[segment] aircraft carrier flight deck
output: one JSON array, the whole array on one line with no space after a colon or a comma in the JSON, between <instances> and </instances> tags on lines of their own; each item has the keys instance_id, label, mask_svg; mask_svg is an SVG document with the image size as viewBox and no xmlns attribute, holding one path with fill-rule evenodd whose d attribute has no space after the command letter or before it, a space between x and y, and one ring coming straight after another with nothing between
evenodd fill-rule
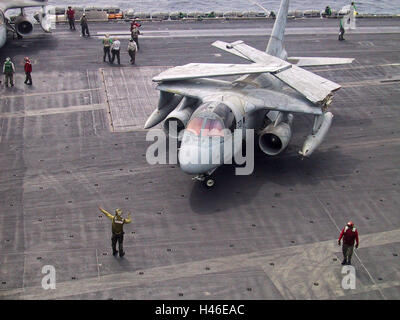
<instances>
[{"instance_id":1,"label":"aircraft carrier flight deck","mask_svg":"<svg viewBox=\"0 0 400 320\"><path fill-rule=\"evenodd\" d=\"M311 125L311 118L300 115L293 122L293 137L286 152L271 158L257 151L253 175L236 177L234 165L223 166L214 173L215 187L208 188L181 171L178 165L149 165L146 160L146 151L151 142L146 141L145 121L157 105L159 92L151 78L169 67L195 62L210 63L244 63L241 59L210 46L216 39L228 42L242 40L260 50L265 50L274 20L205 21L195 22L142 22L140 48L133 67L126 51L130 23L89 23L91 38L80 37L80 25L74 33L64 24L58 24L52 34L44 34L37 28L33 34L20 40L9 40L0 51L0 62L11 56L16 67L15 88L0 88L0 299L289 299L400 299L400 106L400 18L357 19L357 30L345 32L345 41L338 42L338 19L288 19L284 44L290 56L313 56L355 58L353 64L314 67L307 69L342 86L335 94L330 110L334 115L332 127L324 142L310 158L302 159L298 153ZM356 249L352 261L356 271L356 289L342 289L342 251L336 240L348 220L353 220L360 234L360 247ZM113 257L110 246L111 230L110 222L98 209L99 205L111 212L117 208L132 212L132 224L125 226L125 258ZM104 63L101 39L106 32L122 41L121 65ZM58 287L54 290L42 290L42 268L46 265L55 266ZM24 85L23 59L27 55L33 62L33 86Z\"/></svg>"}]
</instances>

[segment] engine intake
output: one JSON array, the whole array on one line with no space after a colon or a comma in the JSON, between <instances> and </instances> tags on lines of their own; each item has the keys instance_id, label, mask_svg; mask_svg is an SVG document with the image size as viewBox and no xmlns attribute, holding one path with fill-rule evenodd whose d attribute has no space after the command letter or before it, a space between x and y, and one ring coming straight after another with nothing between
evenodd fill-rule
<instances>
[{"instance_id":1,"label":"engine intake","mask_svg":"<svg viewBox=\"0 0 400 320\"><path fill-rule=\"evenodd\" d=\"M274 156L282 152L287 146L292 136L292 132L291 125L285 122L281 122L279 125L275 126L271 124L264 128L259 135L259 145L261 150L268 155Z\"/></svg>"},{"instance_id":2,"label":"engine intake","mask_svg":"<svg viewBox=\"0 0 400 320\"><path fill-rule=\"evenodd\" d=\"M164 130L171 138L175 139L179 139L179 135L186 127L189 121L191 116L198 106L200 102L198 99L185 96L183 99L181 105L177 109L170 113L164 122L163 126ZM170 122L172 126L170 131ZM172 122L177 122L175 123Z\"/></svg>"},{"instance_id":3,"label":"engine intake","mask_svg":"<svg viewBox=\"0 0 400 320\"><path fill-rule=\"evenodd\" d=\"M14 22L16 31L19 35L24 36L29 34L33 32L33 23L25 16L20 16L16 18Z\"/></svg>"},{"instance_id":4,"label":"engine intake","mask_svg":"<svg viewBox=\"0 0 400 320\"><path fill-rule=\"evenodd\" d=\"M168 116L164 122L163 127L165 131L171 138L178 139L181 132L185 129L192 114L195 108L193 107L187 107L181 110L175 110ZM176 121L176 124L172 123ZM171 122L171 126L170 128L170 124Z\"/></svg>"}]
</instances>

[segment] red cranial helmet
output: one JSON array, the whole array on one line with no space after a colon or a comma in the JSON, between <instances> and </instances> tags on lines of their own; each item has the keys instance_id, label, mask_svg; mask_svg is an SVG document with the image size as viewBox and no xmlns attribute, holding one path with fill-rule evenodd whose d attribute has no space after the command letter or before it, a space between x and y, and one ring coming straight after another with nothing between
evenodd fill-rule
<instances>
[{"instance_id":1,"label":"red cranial helmet","mask_svg":"<svg viewBox=\"0 0 400 320\"><path fill-rule=\"evenodd\" d=\"M352 227L354 227L354 222L350 221L347 223L347 226Z\"/></svg>"}]
</instances>

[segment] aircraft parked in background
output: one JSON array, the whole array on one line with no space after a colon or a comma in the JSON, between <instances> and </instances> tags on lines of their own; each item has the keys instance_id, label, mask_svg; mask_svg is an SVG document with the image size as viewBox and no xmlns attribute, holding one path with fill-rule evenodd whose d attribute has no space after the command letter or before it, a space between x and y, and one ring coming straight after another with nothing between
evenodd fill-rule
<instances>
[{"instance_id":1,"label":"aircraft parked in background","mask_svg":"<svg viewBox=\"0 0 400 320\"><path fill-rule=\"evenodd\" d=\"M7 38L7 31L10 31L17 35L20 38L29 34L33 32L33 24L31 20L25 15L24 8L31 7L42 7L38 18L43 31L47 32L51 32L51 28L50 15L46 8L48 0L0 0L0 48L3 47L6 42ZM10 9L21 9L21 14L11 21L5 16L5 12Z\"/></svg>"}]
</instances>

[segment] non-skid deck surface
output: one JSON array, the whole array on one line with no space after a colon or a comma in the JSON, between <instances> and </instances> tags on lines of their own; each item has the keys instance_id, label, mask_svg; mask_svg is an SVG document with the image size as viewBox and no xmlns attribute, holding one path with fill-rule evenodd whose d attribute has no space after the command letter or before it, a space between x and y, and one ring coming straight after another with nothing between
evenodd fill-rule
<instances>
[{"instance_id":1,"label":"non-skid deck surface","mask_svg":"<svg viewBox=\"0 0 400 320\"><path fill-rule=\"evenodd\" d=\"M159 92L156 88L156 83L152 82L152 78L166 69L165 67L139 67L135 68L124 68L100 69L104 80L110 112L113 131L120 132L138 129L142 129L148 117L157 107L159 96Z\"/></svg>"}]
</instances>

